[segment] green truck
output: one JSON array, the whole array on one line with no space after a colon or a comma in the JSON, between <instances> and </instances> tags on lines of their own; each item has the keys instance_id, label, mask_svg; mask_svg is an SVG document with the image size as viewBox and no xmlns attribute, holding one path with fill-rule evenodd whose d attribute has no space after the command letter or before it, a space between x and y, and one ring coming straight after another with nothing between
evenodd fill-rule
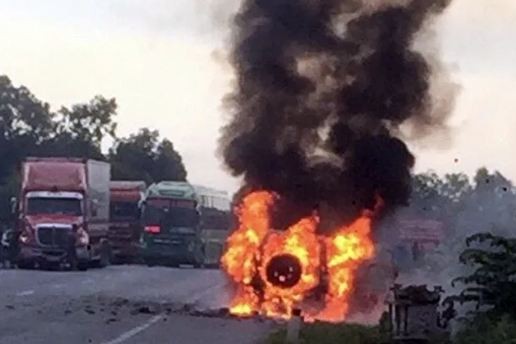
<instances>
[{"instance_id":1,"label":"green truck","mask_svg":"<svg viewBox=\"0 0 516 344\"><path fill-rule=\"evenodd\" d=\"M145 263L150 266L157 265L165 265L178 266L182 264L189 264L195 267L213 266L218 264L230 226L230 202L227 193L204 187L196 186L183 182L164 181L150 186L146 191L142 206L142 218L144 229L141 239L142 255Z\"/></svg>"}]
</instances>

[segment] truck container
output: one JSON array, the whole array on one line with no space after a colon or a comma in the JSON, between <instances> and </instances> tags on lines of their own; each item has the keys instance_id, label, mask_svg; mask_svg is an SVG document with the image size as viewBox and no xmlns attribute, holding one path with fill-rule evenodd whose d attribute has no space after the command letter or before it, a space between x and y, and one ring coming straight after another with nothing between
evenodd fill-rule
<instances>
[{"instance_id":1,"label":"truck container","mask_svg":"<svg viewBox=\"0 0 516 344\"><path fill-rule=\"evenodd\" d=\"M110 186L110 217L109 240L115 262L134 262L138 257L140 245L139 241L143 228L140 218L140 204L143 198L147 184L143 181L111 181Z\"/></svg>"},{"instance_id":2,"label":"truck container","mask_svg":"<svg viewBox=\"0 0 516 344\"><path fill-rule=\"evenodd\" d=\"M35 265L64 265L82 270L86 269L92 264L103 266L109 264L111 253L108 240L110 200L109 191L110 167L108 163L92 160L65 158L28 158L22 163L21 178L21 187L18 199L18 217L17 226L19 249L16 263L21 267L31 267Z\"/></svg>"}]
</instances>

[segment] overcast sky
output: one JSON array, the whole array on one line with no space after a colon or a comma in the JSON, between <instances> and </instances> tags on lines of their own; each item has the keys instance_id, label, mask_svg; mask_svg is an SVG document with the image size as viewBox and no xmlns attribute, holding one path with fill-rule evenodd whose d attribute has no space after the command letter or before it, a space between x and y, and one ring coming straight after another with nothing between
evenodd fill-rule
<instances>
[{"instance_id":1,"label":"overcast sky","mask_svg":"<svg viewBox=\"0 0 516 344\"><path fill-rule=\"evenodd\" d=\"M183 156L191 181L234 191L239 183L225 172L215 153L220 126L226 121L220 99L229 91L231 71L223 60L225 30L228 18L239 0L0 0L0 74L7 74L15 84L25 84L41 99L56 107L87 101L97 94L117 98L119 106L119 136L127 135L142 127L155 128L172 141ZM456 0L438 23L437 36L444 61L450 66L453 78L461 87L451 122L452 143L445 148L429 143L412 146L417 155L417 171L433 169L439 172L464 171L470 173L480 166L497 169L516 180L516 0Z\"/></svg>"}]
</instances>

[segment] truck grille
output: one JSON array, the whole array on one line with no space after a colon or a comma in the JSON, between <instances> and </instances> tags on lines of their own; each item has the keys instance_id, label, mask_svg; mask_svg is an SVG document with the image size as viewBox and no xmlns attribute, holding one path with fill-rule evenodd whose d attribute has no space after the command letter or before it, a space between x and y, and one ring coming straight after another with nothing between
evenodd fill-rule
<instances>
[{"instance_id":1,"label":"truck grille","mask_svg":"<svg viewBox=\"0 0 516 344\"><path fill-rule=\"evenodd\" d=\"M42 226L37 229L37 237L38 241L41 245L54 247L65 248L68 246L70 229L66 228L58 228L47 226Z\"/></svg>"}]
</instances>

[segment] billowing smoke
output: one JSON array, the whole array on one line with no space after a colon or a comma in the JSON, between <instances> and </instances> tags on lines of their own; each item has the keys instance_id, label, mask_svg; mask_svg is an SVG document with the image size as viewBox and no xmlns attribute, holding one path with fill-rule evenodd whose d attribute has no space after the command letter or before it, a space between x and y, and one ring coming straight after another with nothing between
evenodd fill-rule
<instances>
[{"instance_id":1,"label":"billowing smoke","mask_svg":"<svg viewBox=\"0 0 516 344\"><path fill-rule=\"evenodd\" d=\"M400 136L400 126L406 122L414 126L443 125L435 116L432 106L430 76L435 72L424 56L413 48L419 32L449 5L451 0L408 0L400 1L340 0L244 0L234 22L231 57L237 76L234 90L227 98L232 115L231 122L223 129L222 146L225 163L235 176L244 176L246 189L264 189L276 191L284 201L278 223L281 228L316 208L321 212L324 226L325 218L342 223L356 217L360 210L374 207L378 196L382 197L386 210L406 203L410 194L411 170L415 160ZM439 114L441 120L447 117Z\"/></svg>"}]
</instances>

